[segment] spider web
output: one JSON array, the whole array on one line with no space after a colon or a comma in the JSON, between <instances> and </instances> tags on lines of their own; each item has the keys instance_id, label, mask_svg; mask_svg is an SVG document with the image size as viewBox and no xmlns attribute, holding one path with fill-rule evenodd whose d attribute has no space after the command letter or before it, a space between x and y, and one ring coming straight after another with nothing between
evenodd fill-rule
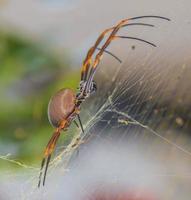
<instances>
[{"instance_id":1,"label":"spider web","mask_svg":"<svg viewBox=\"0 0 191 200\"><path fill-rule=\"evenodd\" d=\"M59 173L63 175L67 174L71 165L76 165L75 160L94 143L114 141L115 145L124 143L128 146L132 143L137 145L142 144L146 146L149 145L156 156L158 151L162 147L161 154L171 151L188 159L190 165L191 157L191 151L187 138L190 128L190 107L189 103L191 98L188 91L191 83L189 80L190 68L185 65L190 62L180 62L172 65L169 57L163 57L161 62L159 56L155 56L148 54L139 54L138 60L134 51L129 51L128 55L128 59L119 66L115 63L106 60L102 65L95 78L98 85L98 90L96 94L91 97L88 101L83 104L81 112L82 118L84 122L85 133L78 131L67 146L59 146L55 158L51 161L47 181L52 177L55 171L59 169ZM50 192L46 191L40 192L37 188L38 172L39 168L28 166L19 162L10 159L8 155L0 158L18 165L26 169L24 175L32 178L27 178L21 188L19 186L19 193L15 198L22 199L49 199ZM190 178L191 172L167 173L160 174L160 176L170 176ZM57 182L54 187L58 187Z\"/></svg>"}]
</instances>

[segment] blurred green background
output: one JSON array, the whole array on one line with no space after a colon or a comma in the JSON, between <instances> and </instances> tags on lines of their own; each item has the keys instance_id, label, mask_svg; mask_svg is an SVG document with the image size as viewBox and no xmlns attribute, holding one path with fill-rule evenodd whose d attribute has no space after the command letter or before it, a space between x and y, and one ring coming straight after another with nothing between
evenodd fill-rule
<instances>
[{"instance_id":1,"label":"blurred green background","mask_svg":"<svg viewBox=\"0 0 191 200\"><path fill-rule=\"evenodd\" d=\"M1 155L11 154L10 158L13 159L19 160L30 165L38 162L38 165L42 157L43 150L52 133L53 129L48 121L47 114L47 106L50 98L59 88L68 87L76 88L79 80L79 70L71 70L69 61L65 55L61 58L55 53L48 50L49 48L43 48L43 44L37 44L33 41L26 40L17 36L4 32L0 32L0 92L1 96L0 101L0 149ZM6 168L10 167L17 168L17 165L1 160L0 161L0 168ZM68 137L72 137L70 133Z\"/></svg>"}]
</instances>

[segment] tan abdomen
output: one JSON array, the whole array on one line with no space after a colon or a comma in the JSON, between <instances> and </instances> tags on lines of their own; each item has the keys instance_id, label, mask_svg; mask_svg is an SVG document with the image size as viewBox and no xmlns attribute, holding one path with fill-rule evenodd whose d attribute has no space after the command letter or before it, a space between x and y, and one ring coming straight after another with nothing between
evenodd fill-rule
<instances>
[{"instance_id":1,"label":"tan abdomen","mask_svg":"<svg viewBox=\"0 0 191 200\"><path fill-rule=\"evenodd\" d=\"M75 106L75 94L73 90L69 89L62 89L59 91L50 99L48 107L48 117L50 122L54 127L58 127L59 125L62 120L67 118L68 116L73 110Z\"/></svg>"}]
</instances>

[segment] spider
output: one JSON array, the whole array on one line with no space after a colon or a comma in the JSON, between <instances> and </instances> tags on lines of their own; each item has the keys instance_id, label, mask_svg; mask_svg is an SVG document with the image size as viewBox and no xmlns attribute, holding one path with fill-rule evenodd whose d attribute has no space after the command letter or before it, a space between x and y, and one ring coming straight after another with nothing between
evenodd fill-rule
<instances>
[{"instance_id":1,"label":"spider","mask_svg":"<svg viewBox=\"0 0 191 200\"><path fill-rule=\"evenodd\" d=\"M89 50L83 63L81 71L81 80L79 84L79 88L76 94L73 90L69 88L65 88L58 91L50 100L48 107L48 117L50 122L55 129L55 130L47 145L45 149L44 156L42 160L40 173L39 178L38 187L40 187L43 170L44 168L43 185L44 187L45 183L48 167L52 153L61 134L61 131L66 131L73 121L77 127L81 129L82 133L84 130L79 114L81 105L89 96L96 92L97 88L96 83L93 79L96 71L101 59L102 59L103 53L107 53L121 63L122 62L119 58L106 49L114 39L122 38L131 39L140 41L156 47L156 45L148 41L139 38L127 36L122 36L116 35L121 28L134 25L148 26L152 27L155 25L144 23L129 23L129 22L137 19L146 18L157 18L170 21L168 18L159 16L147 15L149 16L141 16L125 19L120 21L117 25L107 29L103 31L97 39L95 43ZM97 49L98 53L93 57ZM79 126L76 121L76 117L79 122ZM102 41L103 45L99 47ZM103 42L104 38L106 40Z\"/></svg>"}]
</instances>

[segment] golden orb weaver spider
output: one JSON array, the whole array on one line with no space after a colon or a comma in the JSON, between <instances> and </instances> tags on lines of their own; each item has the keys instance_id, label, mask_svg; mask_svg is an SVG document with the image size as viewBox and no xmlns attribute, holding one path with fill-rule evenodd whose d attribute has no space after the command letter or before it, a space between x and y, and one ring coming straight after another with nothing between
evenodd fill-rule
<instances>
[{"instance_id":1,"label":"golden orb weaver spider","mask_svg":"<svg viewBox=\"0 0 191 200\"><path fill-rule=\"evenodd\" d=\"M114 39L122 38L131 39L140 41L156 47L156 45L148 41L139 38L126 36L120 36L116 35L121 28L128 26L135 25L148 26L152 27L155 25L144 23L129 23L129 22L137 19L146 18L157 18L170 21L168 18L159 16L149 15L147 16L141 16L125 19L120 21L117 25L107 29L103 31L97 39L95 43L89 50L83 63L81 71L81 80L79 86L79 90L76 95L73 90L68 88L62 89L55 94L50 100L48 107L48 117L51 124L56 128L54 132L45 149L44 156L42 160L40 174L39 178L38 187L40 187L41 183L41 178L43 171L44 165L45 167L43 181L43 187L45 184L46 176L48 168L52 153L54 150L57 142L62 130L66 130L70 125L73 121L79 128L79 126L75 120L77 116L82 132L84 132L83 126L79 115L81 103L93 93L95 92L97 88L94 80L93 79L97 68L104 53L106 53L110 55L120 62L122 61L116 56L106 49ZM98 47L108 33L110 33L101 47ZM92 57L97 49L98 51L94 58Z\"/></svg>"}]
</instances>

